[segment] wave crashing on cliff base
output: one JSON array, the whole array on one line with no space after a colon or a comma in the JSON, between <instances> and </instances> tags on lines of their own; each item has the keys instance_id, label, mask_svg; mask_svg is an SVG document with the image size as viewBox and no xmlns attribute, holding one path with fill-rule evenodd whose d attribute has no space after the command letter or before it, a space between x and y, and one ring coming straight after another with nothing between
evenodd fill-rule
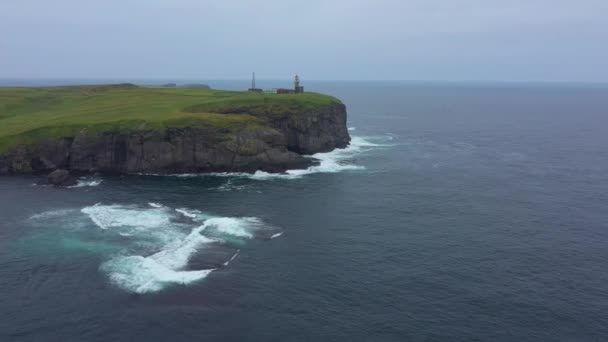
<instances>
[{"instance_id":1,"label":"wave crashing on cliff base","mask_svg":"<svg viewBox=\"0 0 608 342\"><path fill-rule=\"evenodd\" d=\"M364 166L353 164L353 158L359 154L369 151L375 148L391 147L395 145L383 143L389 140L393 140L393 136L366 137L352 136L350 144L346 148L340 149L335 149L329 152L315 154L307 157L316 159L320 164L303 169L288 170L283 173L271 173L263 171L256 171L255 173L229 172L201 174L185 174L173 175L179 177L203 177L207 176L224 177L236 177L247 178L255 180L290 179L298 179L310 174L323 173L334 173L352 170L365 170ZM222 191L226 188L230 190L243 190L228 183L217 188ZM379 143L371 142L373 141L379 141Z\"/></svg>"},{"instance_id":2,"label":"wave crashing on cliff base","mask_svg":"<svg viewBox=\"0 0 608 342\"><path fill-rule=\"evenodd\" d=\"M309 156L319 161L319 164L302 170L288 170L284 173L280 174L273 174L261 171L258 171L252 175L249 175L249 178L261 180L277 178L288 179L293 179L300 178L306 175L317 173L334 173L351 170L365 170L364 166L357 165L352 163L352 158L359 154L375 148L392 146L392 145L376 143L369 141L375 138L368 137L368 138L353 136L350 143L346 148L340 149L335 149L330 152L313 154L315 155Z\"/></svg>"},{"instance_id":3,"label":"wave crashing on cliff base","mask_svg":"<svg viewBox=\"0 0 608 342\"><path fill-rule=\"evenodd\" d=\"M88 178L84 177L86 178L81 178L77 180L77 184L72 186L67 187L69 188L92 187L94 187L99 186L102 182L102 180L97 178Z\"/></svg>"}]
</instances>

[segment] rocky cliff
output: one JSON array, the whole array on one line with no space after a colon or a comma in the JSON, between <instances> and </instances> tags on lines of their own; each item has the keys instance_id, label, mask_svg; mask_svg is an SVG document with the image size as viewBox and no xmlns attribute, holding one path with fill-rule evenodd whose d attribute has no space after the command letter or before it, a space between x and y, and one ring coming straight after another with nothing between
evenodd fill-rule
<instances>
[{"instance_id":1,"label":"rocky cliff","mask_svg":"<svg viewBox=\"0 0 608 342\"><path fill-rule=\"evenodd\" d=\"M346 124L346 109L342 103L333 103L294 113L268 113L244 108L240 110L232 108L221 115L247 114L256 118L258 124L239 127L223 127L200 125L183 125L175 127L149 128L144 127L125 130L92 130L84 127L62 137L42 137L31 143L12 146L0 155L0 174L14 174L51 171L60 168L77 173L153 173L160 174L214 172L254 172L258 170L278 172L294 168L305 168L315 161L302 156L346 147L350 140Z\"/></svg>"}]
</instances>

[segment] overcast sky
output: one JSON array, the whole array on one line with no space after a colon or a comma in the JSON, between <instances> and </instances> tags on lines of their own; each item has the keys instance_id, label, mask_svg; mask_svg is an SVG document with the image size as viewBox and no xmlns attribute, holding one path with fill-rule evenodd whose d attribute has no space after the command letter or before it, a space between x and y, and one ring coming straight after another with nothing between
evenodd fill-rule
<instances>
[{"instance_id":1,"label":"overcast sky","mask_svg":"<svg viewBox=\"0 0 608 342\"><path fill-rule=\"evenodd\" d=\"M608 82L608 0L266 0L242 1L228 0L0 0L0 78L98 78L245 79L255 70L261 79L286 79L298 72L306 79L327 80L432 80L564 81Z\"/></svg>"}]
</instances>

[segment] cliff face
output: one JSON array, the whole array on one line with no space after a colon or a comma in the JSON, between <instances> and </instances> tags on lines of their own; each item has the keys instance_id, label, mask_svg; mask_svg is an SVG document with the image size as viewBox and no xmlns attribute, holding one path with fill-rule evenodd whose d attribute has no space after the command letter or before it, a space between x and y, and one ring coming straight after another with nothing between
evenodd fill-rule
<instances>
[{"instance_id":1,"label":"cliff face","mask_svg":"<svg viewBox=\"0 0 608 342\"><path fill-rule=\"evenodd\" d=\"M81 173L101 172L110 173L156 173L161 174L207 172L252 172L259 170L278 172L294 168L304 168L315 163L302 155L329 151L347 146L350 140L346 125L346 112L344 104L332 104L298 115L282 115L272 118L262 118L262 125L238 129L223 129L193 126L150 130L109 131L100 133L82 129L73 136L56 139L42 139L36 143L14 147L0 157L0 174L14 174L34 172L45 172L60 168Z\"/></svg>"},{"instance_id":2,"label":"cliff face","mask_svg":"<svg viewBox=\"0 0 608 342\"><path fill-rule=\"evenodd\" d=\"M289 150L302 154L311 154L330 151L336 148L345 148L351 140L347 128L347 118L346 109L343 104L337 104L316 110L310 112L302 116L288 116L282 120L271 123L274 127L283 133L287 140L287 146Z\"/></svg>"}]
</instances>

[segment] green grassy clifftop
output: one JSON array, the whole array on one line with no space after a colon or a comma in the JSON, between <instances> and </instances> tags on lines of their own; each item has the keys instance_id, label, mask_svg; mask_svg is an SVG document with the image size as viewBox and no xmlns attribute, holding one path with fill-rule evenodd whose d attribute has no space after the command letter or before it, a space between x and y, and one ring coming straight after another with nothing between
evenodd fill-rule
<instances>
[{"instance_id":1,"label":"green grassy clifftop","mask_svg":"<svg viewBox=\"0 0 608 342\"><path fill-rule=\"evenodd\" d=\"M91 172L137 173L142 172L165 173L268 170L276 173L289 168L310 166L311 161L301 155L327 151L346 146L350 139L347 132L345 106L336 98L316 93L294 94L267 94L188 88L156 88L140 87L130 84L113 85L73 86L37 88L0 88L0 174L11 174L48 171L60 168L86 173Z\"/></svg>"},{"instance_id":2,"label":"green grassy clifftop","mask_svg":"<svg viewBox=\"0 0 608 342\"><path fill-rule=\"evenodd\" d=\"M263 125L265 119L273 119L287 115L298 115L323 106L341 103L336 98L316 93L294 94L259 94L243 92L181 88L170 89L139 87L131 84L113 85L73 86L36 88L0 88L0 153L18 144L31 144L42 138L57 138L74 136L78 130L85 128L91 131L103 132L114 131L147 130L177 127L205 126L228 129L253 125Z\"/></svg>"}]
</instances>

